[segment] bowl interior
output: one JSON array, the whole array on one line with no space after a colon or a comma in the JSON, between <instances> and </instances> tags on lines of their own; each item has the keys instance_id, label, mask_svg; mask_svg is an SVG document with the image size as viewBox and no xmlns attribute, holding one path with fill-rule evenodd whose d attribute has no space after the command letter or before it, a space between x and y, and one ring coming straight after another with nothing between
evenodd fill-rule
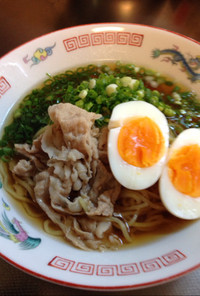
<instances>
[{"instance_id":1,"label":"bowl interior","mask_svg":"<svg viewBox=\"0 0 200 296\"><path fill-rule=\"evenodd\" d=\"M161 29L133 24L108 23L80 26L62 30L38 38L16 49L3 57L0 61L0 125L1 129L11 109L25 94L45 80L47 73L52 75L87 64L99 64L119 61L154 70L162 75L172 79L179 84L198 93L200 89L200 72L197 65L197 60L199 53L199 44L191 39ZM2 241L0 248L1 255L16 266L30 273L45 279L61 284L90 289L121 289L138 288L161 283L170 280L198 267L200 263L199 246L200 240L197 234L200 225L200 221L196 221L179 230L139 245L117 251L95 252L85 252L67 244L64 240L56 239L45 233L35 219L29 217L21 206L1 188L0 190L1 208L1 216L5 211L10 220L15 217L19 220L31 237L38 238L38 246L26 252L20 248L10 240L0 237ZM40 253L40 260L37 259Z\"/></svg>"}]
</instances>

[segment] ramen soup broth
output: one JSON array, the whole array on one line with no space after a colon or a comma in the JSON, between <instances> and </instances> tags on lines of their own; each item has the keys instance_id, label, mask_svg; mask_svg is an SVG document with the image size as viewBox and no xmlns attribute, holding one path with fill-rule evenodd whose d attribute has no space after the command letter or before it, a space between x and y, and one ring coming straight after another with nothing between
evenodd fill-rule
<instances>
[{"instance_id":1,"label":"ramen soup broth","mask_svg":"<svg viewBox=\"0 0 200 296\"><path fill-rule=\"evenodd\" d=\"M96 119L95 124L101 130L107 127L112 110L116 105L124 102L141 100L150 103L159 109L167 118L170 130L170 142L183 130L192 127L199 127L199 115L200 107L196 100L195 94L176 85L168 78L163 77L152 71L129 64L125 65L117 63L113 64L96 66L90 65L67 71L64 73L48 77L47 81L38 86L23 99L18 106L13 108L4 125L9 127L4 129L1 143L1 170L4 188L16 201L33 223L57 239L64 238L63 231L50 220L37 204L34 195L34 177L22 178L12 173L13 168L22 156L13 149L15 143L27 143L31 145L35 135L42 134L45 127L52 124L47 112L49 106L61 103L69 103L87 111L102 114L101 118ZM178 231L192 223L175 217L166 211L160 200L156 184L152 187L147 189L143 196L143 191L139 192L144 201L134 197L134 191L130 191L130 196L123 196L123 190L114 204L113 216L88 216L84 213L85 209L84 199L80 199L82 210L81 215L66 214L66 223L71 230L70 234L73 238L68 240L73 244L84 249L117 249L121 247L135 246L152 241L170 233ZM96 245L91 245L83 240L83 245L77 245L73 242L74 237L79 235L74 230L74 224L78 223L81 230L88 232L90 231L83 228L82 220L84 217L97 226L102 222L110 223L110 227L103 233L102 237L97 237L93 234ZM148 205L148 198L152 199L151 203L156 204L155 209ZM70 198L72 203L76 197L76 193L72 192ZM139 203L144 210L137 210ZM132 214L129 210L130 205L133 209Z\"/></svg>"}]
</instances>

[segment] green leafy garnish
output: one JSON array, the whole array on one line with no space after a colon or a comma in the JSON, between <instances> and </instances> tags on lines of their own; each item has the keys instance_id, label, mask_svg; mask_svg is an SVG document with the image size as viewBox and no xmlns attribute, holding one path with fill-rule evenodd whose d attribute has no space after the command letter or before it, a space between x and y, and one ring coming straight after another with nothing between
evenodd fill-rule
<instances>
[{"instance_id":1,"label":"green leafy garnish","mask_svg":"<svg viewBox=\"0 0 200 296\"><path fill-rule=\"evenodd\" d=\"M96 125L100 127L108 124L110 116L114 107L123 102L142 100L151 103L164 113L168 120L171 131L175 137L182 129L190 127L199 127L200 106L192 92L181 92L180 87L174 86L174 83L162 77L152 70L136 67L132 64L125 64L117 63L112 68L107 65L95 66L97 65L91 65L84 67L80 67L73 71L67 71L64 73L53 76L47 74L47 78L40 88L35 89L22 100L18 108L14 111L13 120L9 125L5 127L3 136L0 142L0 158L4 161L9 161L15 154L14 143L26 143L31 144L36 133L43 127L51 123L48 113L48 107L53 104L64 103L68 102L88 111L98 113L103 116L96 121ZM167 95L162 91L159 91L159 85L166 85L172 89L171 93ZM154 85L157 84L158 88Z\"/></svg>"}]
</instances>

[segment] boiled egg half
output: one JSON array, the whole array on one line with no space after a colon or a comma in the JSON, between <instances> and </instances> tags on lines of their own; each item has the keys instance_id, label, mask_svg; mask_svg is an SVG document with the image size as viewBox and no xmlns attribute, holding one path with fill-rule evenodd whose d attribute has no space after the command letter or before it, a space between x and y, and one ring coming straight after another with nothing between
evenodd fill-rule
<instances>
[{"instance_id":1,"label":"boiled egg half","mask_svg":"<svg viewBox=\"0 0 200 296\"><path fill-rule=\"evenodd\" d=\"M174 215L180 218L187 219L193 219L200 218L200 129L196 128L192 128L183 131L174 141L170 148L166 165L163 170L159 183L159 188L161 199L166 208Z\"/></svg>"},{"instance_id":2,"label":"boiled egg half","mask_svg":"<svg viewBox=\"0 0 200 296\"><path fill-rule=\"evenodd\" d=\"M161 111L151 104L143 101L131 101L129 102L121 103L114 108L109 122L108 147L108 157L111 169L113 174L120 184L129 189L133 189L138 190L147 188L154 184L159 179L163 167L165 163L169 142L169 130L167 120Z\"/></svg>"}]
</instances>

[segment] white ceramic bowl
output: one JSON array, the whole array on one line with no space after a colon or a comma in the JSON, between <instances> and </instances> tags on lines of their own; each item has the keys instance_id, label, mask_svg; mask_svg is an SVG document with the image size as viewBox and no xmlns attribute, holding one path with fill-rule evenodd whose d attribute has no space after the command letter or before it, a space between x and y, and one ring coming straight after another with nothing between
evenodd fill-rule
<instances>
[{"instance_id":1,"label":"white ceramic bowl","mask_svg":"<svg viewBox=\"0 0 200 296\"><path fill-rule=\"evenodd\" d=\"M0 61L0 126L1 128L9 111L20 98L46 78L46 73L55 74L59 72L85 64L115 61L129 62L155 70L198 92L200 88L200 72L198 67L195 71L190 62L198 57L200 48L199 43L184 36L157 28L134 24L106 23L79 26L65 29L43 36L23 45L4 56ZM5 210L10 221L14 218L21 222L22 227L31 237L40 239L37 247L29 250L20 250L19 244L0 236L0 253L3 258L23 270L40 278L64 285L81 288L101 290L134 289L159 284L176 278L200 266L200 238L199 234L200 224L199 220L183 229L146 244L136 247L103 253L94 251L86 252L75 248L66 243L56 240L45 233L24 213L16 202L4 192L3 186L0 190L0 221L2 221L2 216ZM156 58L151 57L155 49L161 50L160 56Z\"/></svg>"}]
</instances>

